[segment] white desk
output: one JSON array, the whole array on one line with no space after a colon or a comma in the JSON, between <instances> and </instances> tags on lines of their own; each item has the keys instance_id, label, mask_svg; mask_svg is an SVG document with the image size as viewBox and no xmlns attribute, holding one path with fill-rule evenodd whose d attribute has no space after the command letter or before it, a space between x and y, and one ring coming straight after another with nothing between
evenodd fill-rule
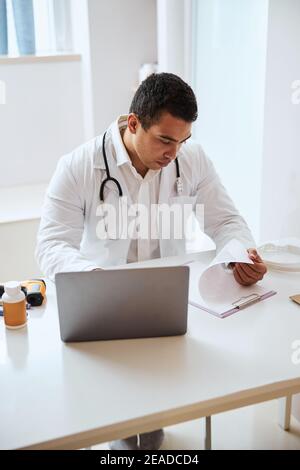
<instances>
[{"instance_id":1,"label":"white desk","mask_svg":"<svg viewBox=\"0 0 300 470\"><path fill-rule=\"evenodd\" d=\"M5 329L2 318L0 322L0 373L1 389L0 412L0 449L28 448L39 449L80 448L202 417L244 406L294 394L300 392L300 365L294 365L291 360L293 340L300 339L300 307L289 300L289 295L299 292L300 275L273 273L270 278L277 295L222 320L194 308L189 309L188 335L180 337L119 341L65 344L60 340L54 288L48 285L48 300L44 307L31 311L27 329L12 331Z\"/></svg>"}]
</instances>

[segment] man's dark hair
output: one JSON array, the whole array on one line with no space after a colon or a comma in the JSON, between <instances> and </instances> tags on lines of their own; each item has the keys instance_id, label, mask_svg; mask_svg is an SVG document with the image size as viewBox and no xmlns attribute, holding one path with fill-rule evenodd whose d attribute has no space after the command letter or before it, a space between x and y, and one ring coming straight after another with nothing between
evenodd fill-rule
<instances>
[{"instance_id":1,"label":"man's dark hair","mask_svg":"<svg viewBox=\"0 0 300 470\"><path fill-rule=\"evenodd\" d=\"M131 104L129 112L137 115L141 123L142 127L146 130L154 124L158 122L163 112L168 112L174 117L179 118L187 122L194 122L198 117L196 97L191 87L179 77L170 73L160 73L151 75L143 81L136 92Z\"/></svg>"}]
</instances>

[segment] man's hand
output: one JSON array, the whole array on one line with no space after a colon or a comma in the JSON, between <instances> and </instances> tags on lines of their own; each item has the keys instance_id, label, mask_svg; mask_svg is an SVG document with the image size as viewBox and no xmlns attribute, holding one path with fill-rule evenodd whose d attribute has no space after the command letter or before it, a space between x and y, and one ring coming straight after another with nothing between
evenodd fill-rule
<instances>
[{"instance_id":1,"label":"man's hand","mask_svg":"<svg viewBox=\"0 0 300 470\"><path fill-rule=\"evenodd\" d=\"M247 250L250 258L254 264L240 263L234 263L232 267L234 276L236 281L240 284L244 286L248 286L254 284L258 281L262 280L267 271L267 268L263 261L257 252L255 248L251 248Z\"/></svg>"}]
</instances>

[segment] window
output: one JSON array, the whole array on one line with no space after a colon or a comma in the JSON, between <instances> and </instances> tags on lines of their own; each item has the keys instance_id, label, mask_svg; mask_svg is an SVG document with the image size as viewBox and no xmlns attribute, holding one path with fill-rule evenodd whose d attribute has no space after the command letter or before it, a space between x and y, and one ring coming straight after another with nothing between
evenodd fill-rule
<instances>
[{"instance_id":1,"label":"window","mask_svg":"<svg viewBox=\"0 0 300 470\"><path fill-rule=\"evenodd\" d=\"M72 51L72 38L71 23L70 0L33 0L33 8L34 28L33 35L35 43L35 53L39 55L50 54L60 52ZM8 55L13 56L22 55L22 51L19 50L17 38L16 28L20 27L20 18L17 20L13 6L13 0L6 0L7 10L8 47ZM27 12L25 12L25 21L28 21Z\"/></svg>"},{"instance_id":2,"label":"window","mask_svg":"<svg viewBox=\"0 0 300 470\"><path fill-rule=\"evenodd\" d=\"M258 237L260 220L259 210L260 204L260 186L263 145L264 96L267 42L268 0L227 0L193 0L193 85L201 110L199 117L194 127L194 135L201 143L207 153L212 159L224 183L235 203L247 220L255 236ZM251 187L251 193L245 189L249 183L249 168L255 177Z\"/></svg>"}]
</instances>

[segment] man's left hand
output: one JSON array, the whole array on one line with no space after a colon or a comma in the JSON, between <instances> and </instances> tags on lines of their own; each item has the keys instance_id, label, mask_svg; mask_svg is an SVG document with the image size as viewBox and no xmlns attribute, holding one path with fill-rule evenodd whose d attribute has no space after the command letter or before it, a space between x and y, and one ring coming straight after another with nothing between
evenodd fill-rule
<instances>
[{"instance_id":1,"label":"man's left hand","mask_svg":"<svg viewBox=\"0 0 300 470\"><path fill-rule=\"evenodd\" d=\"M262 280L267 271L267 267L257 252L257 250L253 248L247 249L249 257L254 264L240 263L235 263L233 267L232 266L234 276L236 281L240 284L244 286L248 286L254 284L258 281Z\"/></svg>"}]
</instances>

